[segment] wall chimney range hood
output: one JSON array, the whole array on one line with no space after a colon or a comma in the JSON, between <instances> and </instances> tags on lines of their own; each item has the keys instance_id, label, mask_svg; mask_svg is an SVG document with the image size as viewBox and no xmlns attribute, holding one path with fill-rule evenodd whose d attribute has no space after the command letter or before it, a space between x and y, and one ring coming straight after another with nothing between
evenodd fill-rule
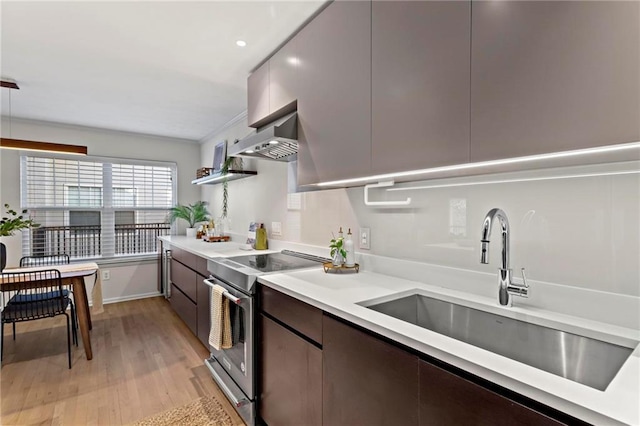
<instances>
[{"instance_id":1,"label":"wall chimney range hood","mask_svg":"<svg viewBox=\"0 0 640 426\"><path fill-rule=\"evenodd\" d=\"M256 133L254 133L241 140L237 141L227 147L227 156L239 156L287 162L296 160L298 151L297 134L297 113L295 112L257 129Z\"/></svg>"}]
</instances>

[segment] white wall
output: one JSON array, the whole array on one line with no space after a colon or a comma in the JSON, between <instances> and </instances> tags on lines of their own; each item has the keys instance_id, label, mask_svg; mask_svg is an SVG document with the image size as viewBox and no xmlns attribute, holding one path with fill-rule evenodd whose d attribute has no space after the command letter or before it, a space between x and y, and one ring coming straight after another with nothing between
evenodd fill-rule
<instances>
[{"instance_id":1,"label":"white wall","mask_svg":"<svg viewBox=\"0 0 640 426\"><path fill-rule=\"evenodd\" d=\"M25 139L87 146L89 156L99 156L174 162L178 164L178 203L192 203L200 198L200 190L189 182L194 178L200 162L200 145L193 141L166 138L76 126L65 125L12 118L10 135L7 118L2 117L2 136L17 139ZM103 296L106 301L126 300L139 295L149 295L157 292L157 265L144 263L101 265L101 269L111 269L111 280L103 282ZM0 150L0 206L8 203L13 207L20 206L19 163L19 151Z\"/></svg>"},{"instance_id":2,"label":"white wall","mask_svg":"<svg viewBox=\"0 0 640 426\"><path fill-rule=\"evenodd\" d=\"M413 199L412 207L403 209L376 209L364 206L362 187L295 194L287 194L287 172L285 164L271 161L255 161L259 175L229 183L231 228L233 232L244 234L251 220L264 221L269 231L273 220L282 222L283 236L279 239L313 245L326 246L339 227L357 229L362 226L371 228L371 254L492 273L499 266L500 238L497 228L492 233L490 265L480 265L479 246L481 227L485 214L493 207L505 209L511 224L511 266L519 277L520 267L526 267L529 279L638 297L640 293L640 174L634 174L569 178L568 175L609 173L621 170L640 170L639 161L629 162L450 179L442 180L438 184L465 185L400 192L374 192L371 197L377 199L403 199L409 196ZM214 143L223 139L232 140L246 136L249 131L245 120L204 141L202 149L203 166L212 160ZM461 214L464 235L453 235L449 228L451 204L463 201L466 205L466 213ZM202 198L211 202L216 216L220 214L221 185L203 187ZM471 185L482 180L550 178L554 179L479 185ZM427 181L398 185L404 187L435 184Z\"/></svg>"}]
</instances>

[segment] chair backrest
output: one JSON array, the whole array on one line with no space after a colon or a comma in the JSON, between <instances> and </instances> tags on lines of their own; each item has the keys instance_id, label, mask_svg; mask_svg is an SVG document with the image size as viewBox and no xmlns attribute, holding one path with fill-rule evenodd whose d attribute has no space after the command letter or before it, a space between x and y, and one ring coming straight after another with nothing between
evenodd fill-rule
<instances>
[{"instance_id":1,"label":"chair backrest","mask_svg":"<svg viewBox=\"0 0 640 426\"><path fill-rule=\"evenodd\" d=\"M63 291L62 281L60 271L53 269L29 272L3 272L0 276L0 291L5 292L19 292L22 302L18 303L9 302L4 313L9 312L13 318L36 318L56 315L64 312L68 303L68 298Z\"/></svg>"},{"instance_id":2,"label":"chair backrest","mask_svg":"<svg viewBox=\"0 0 640 426\"><path fill-rule=\"evenodd\" d=\"M37 256L25 256L20 259L20 267L43 266L53 265L70 264L70 258L68 254L55 254L57 255Z\"/></svg>"}]
</instances>

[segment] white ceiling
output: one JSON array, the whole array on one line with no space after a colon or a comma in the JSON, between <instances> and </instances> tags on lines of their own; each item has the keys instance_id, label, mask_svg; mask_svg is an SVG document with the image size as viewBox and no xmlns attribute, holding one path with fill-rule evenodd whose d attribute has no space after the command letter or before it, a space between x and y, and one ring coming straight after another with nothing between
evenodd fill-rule
<instances>
[{"instance_id":1,"label":"white ceiling","mask_svg":"<svg viewBox=\"0 0 640 426\"><path fill-rule=\"evenodd\" d=\"M9 1L1 0L0 5L1 31L1 51L0 74L3 79L14 79L21 90L2 89L2 115L6 116L197 140L216 130L246 109L246 79L250 71L285 40L323 4L326 0L286 1L141 1L109 2ZM248 43L243 49L235 45L239 38Z\"/></svg>"}]
</instances>

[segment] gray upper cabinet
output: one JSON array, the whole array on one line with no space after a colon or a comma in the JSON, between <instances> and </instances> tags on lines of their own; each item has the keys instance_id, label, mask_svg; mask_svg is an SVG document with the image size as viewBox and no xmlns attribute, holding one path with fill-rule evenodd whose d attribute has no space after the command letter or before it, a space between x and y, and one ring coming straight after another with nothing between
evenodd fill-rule
<instances>
[{"instance_id":1,"label":"gray upper cabinet","mask_svg":"<svg viewBox=\"0 0 640 426\"><path fill-rule=\"evenodd\" d=\"M471 123L471 161L478 161L560 151L636 141L640 140L640 29L640 3L635 1L572 2L568 1L545 2L529 1L472 1Z\"/></svg>"},{"instance_id":2,"label":"gray upper cabinet","mask_svg":"<svg viewBox=\"0 0 640 426\"><path fill-rule=\"evenodd\" d=\"M348 177L368 175L371 170L371 3L359 1L336 1L330 5L303 29L296 37L299 56L298 81L298 117L299 121L298 184L303 185Z\"/></svg>"},{"instance_id":3,"label":"gray upper cabinet","mask_svg":"<svg viewBox=\"0 0 640 426\"><path fill-rule=\"evenodd\" d=\"M248 122L250 127L260 127L272 120L295 109L296 91L297 80L296 75L298 61L295 46L295 40L291 40L279 50L275 54L248 77Z\"/></svg>"},{"instance_id":4,"label":"gray upper cabinet","mask_svg":"<svg viewBox=\"0 0 640 426\"><path fill-rule=\"evenodd\" d=\"M470 56L470 35L471 3L462 1L374 1L372 7L372 167L375 174L463 163L469 161Z\"/></svg>"},{"instance_id":5,"label":"gray upper cabinet","mask_svg":"<svg viewBox=\"0 0 640 426\"><path fill-rule=\"evenodd\" d=\"M270 112L269 101L269 62L267 61L260 67L251 74L248 78L248 93L247 116L248 123L251 126L268 116Z\"/></svg>"},{"instance_id":6,"label":"gray upper cabinet","mask_svg":"<svg viewBox=\"0 0 640 426\"><path fill-rule=\"evenodd\" d=\"M270 75L269 79L270 93L269 99L270 113L272 114L286 107L296 100L297 96L296 91L297 80L296 76L297 62L296 41L293 39L280 49L269 61L269 71Z\"/></svg>"}]
</instances>

